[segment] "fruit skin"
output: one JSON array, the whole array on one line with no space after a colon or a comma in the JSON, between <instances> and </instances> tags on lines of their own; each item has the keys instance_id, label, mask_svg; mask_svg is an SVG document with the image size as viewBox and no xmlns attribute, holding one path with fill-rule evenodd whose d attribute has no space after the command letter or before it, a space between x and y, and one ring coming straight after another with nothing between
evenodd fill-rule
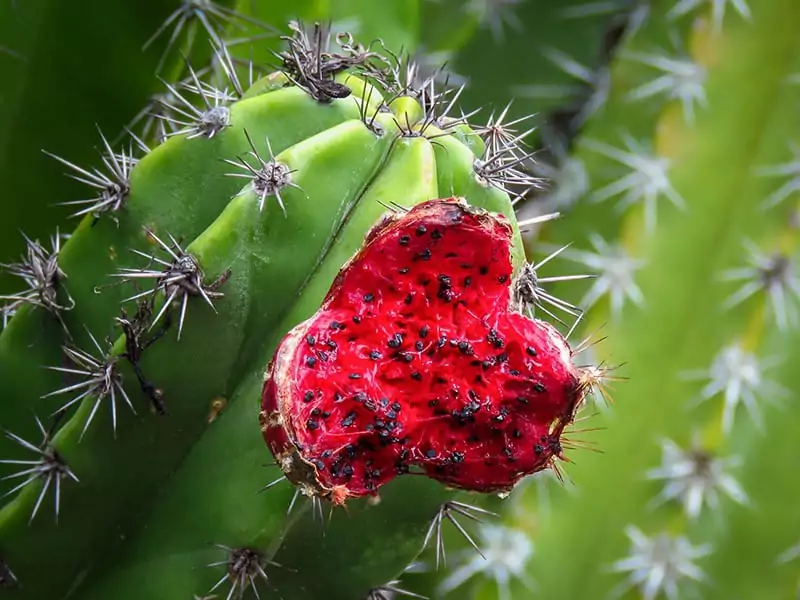
<instances>
[{"instance_id":1,"label":"fruit skin","mask_svg":"<svg viewBox=\"0 0 800 600\"><path fill-rule=\"evenodd\" d=\"M291 330L280 344L266 372L260 416L262 432L283 473L304 495L317 496L340 506L349 497L376 495L380 486L415 467L451 487L480 492L508 492L521 477L543 470L562 454L559 438L565 426L571 423L583 395L579 373L572 364L570 348L559 332L547 323L509 312L512 230L506 218L469 206L462 198L426 201L408 211L389 214L367 233L363 248L341 269L317 314ZM414 338L419 337L414 348L405 338Z\"/></svg>"}]
</instances>

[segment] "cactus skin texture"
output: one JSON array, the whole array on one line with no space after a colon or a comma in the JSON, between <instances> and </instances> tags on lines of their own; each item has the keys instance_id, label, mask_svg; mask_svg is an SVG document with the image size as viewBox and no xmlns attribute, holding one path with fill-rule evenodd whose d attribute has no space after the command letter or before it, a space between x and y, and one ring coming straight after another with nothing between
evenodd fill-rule
<instances>
[{"instance_id":1,"label":"cactus skin texture","mask_svg":"<svg viewBox=\"0 0 800 600\"><path fill-rule=\"evenodd\" d=\"M184 83L170 86L161 131L150 129L134 140L142 152L115 152L103 137L105 172L82 170L65 159L58 159L99 192L94 199L76 204L85 217L67 240L55 236L52 250L29 239L27 255L5 269L21 278L20 292L3 298L4 329L0 335L0 424L6 432L2 487L8 501L0 510L1 593L18 598L118 598L265 597L271 593L293 599L364 597L397 578L435 533L439 544L442 522L481 511L456 502L455 490L421 477L403 477L380 488L380 501L354 498L324 526L314 520L321 503L296 501L296 492L270 460L258 425L264 369L287 333L317 312L343 265L364 246L364 235L378 223L402 222L404 215L386 217L438 198L463 197L467 205L441 201L424 205L455 207L468 219L490 222L493 234L471 232L493 258L488 270L499 277L490 285L475 284L473 295L495 294L515 345L509 365L518 359L524 377L540 368L547 402L531 397L528 421L519 428L548 440L541 453L530 443L520 453L521 466L494 480L483 465L464 478L434 462L424 467L436 478L463 489L508 490L521 475L550 466L562 453L557 439L586 392L564 339L550 325L507 311L512 277L529 273L508 189L531 183L504 151L495 154L464 124L446 115L451 102L428 80L406 75L401 66L340 36L337 47L321 29L293 28L280 72L255 81L249 89L224 46L216 45L214 76L202 81L193 69ZM514 309L533 308L515 295ZM213 87L221 72L227 90ZM453 230L468 241L469 228ZM539 352L541 365L534 367L532 353ZM42 548L49 553L44 577Z\"/></svg>"}]
</instances>

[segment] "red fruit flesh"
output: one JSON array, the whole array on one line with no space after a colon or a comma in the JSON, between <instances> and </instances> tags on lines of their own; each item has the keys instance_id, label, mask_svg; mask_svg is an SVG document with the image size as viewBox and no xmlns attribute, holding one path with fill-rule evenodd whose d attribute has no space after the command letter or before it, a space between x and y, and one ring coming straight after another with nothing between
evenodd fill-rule
<instances>
[{"instance_id":1,"label":"red fruit flesh","mask_svg":"<svg viewBox=\"0 0 800 600\"><path fill-rule=\"evenodd\" d=\"M546 468L561 452L559 437L572 418L583 392L565 339L549 324L509 311L512 231L505 217L477 210L456 199L428 201L405 213L388 216L368 234L363 248L340 272L319 311L286 335L269 367L263 393L261 419L265 439L289 479L310 493L341 503L347 498L374 494L380 486L413 468L452 487L483 492L510 490L520 478Z\"/></svg>"}]
</instances>

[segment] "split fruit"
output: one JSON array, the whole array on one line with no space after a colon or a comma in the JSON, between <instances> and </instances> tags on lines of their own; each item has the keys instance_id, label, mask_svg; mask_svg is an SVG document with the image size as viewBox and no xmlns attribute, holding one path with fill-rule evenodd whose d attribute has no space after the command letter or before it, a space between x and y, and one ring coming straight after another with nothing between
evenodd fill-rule
<instances>
[{"instance_id":1,"label":"split fruit","mask_svg":"<svg viewBox=\"0 0 800 600\"><path fill-rule=\"evenodd\" d=\"M454 488L483 492L508 492L520 478L549 467L561 453L561 433L572 421L585 392L567 341L551 324L511 311L512 229L506 217L471 207L459 198L426 201L405 212L389 214L367 234L363 248L341 269L317 314L294 328L281 342L266 372L260 417L263 434L285 475L307 495L320 497L341 505L347 498L375 495L379 487L402 473L421 473Z\"/></svg>"}]
</instances>

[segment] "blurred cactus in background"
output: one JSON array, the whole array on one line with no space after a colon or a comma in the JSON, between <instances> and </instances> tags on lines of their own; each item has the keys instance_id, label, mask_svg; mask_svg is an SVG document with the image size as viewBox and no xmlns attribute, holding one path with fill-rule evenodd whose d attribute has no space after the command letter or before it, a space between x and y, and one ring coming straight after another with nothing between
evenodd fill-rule
<instances>
[{"instance_id":1,"label":"blurred cactus in background","mask_svg":"<svg viewBox=\"0 0 800 600\"><path fill-rule=\"evenodd\" d=\"M0 595L17 598L793 598L800 594L797 194L800 191L800 6L790 0L148 0L145 4L88 2L80 8L49 0L0 3ZM430 451L407 445L388 476L380 450L344 443L352 424L363 435L407 429L410 405L361 401L362 409L338 414L339 395L330 409L279 370L266 370L283 338L309 317L328 324L329 289L357 293L354 333L334 320L329 333L302 337L323 380L344 394L367 382L337 343L361 350L368 336L435 315L436 328L446 329L449 314L427 305L406 315L361 288L347 287L347 272L373 263L389 293L397 283L385 266L418 249L399 229L404 219L429 238L437 203L453 195L475 208L504 214L510 233L493 237L491 253L474 232L472 245L452 242L467 276L462 288L440 273L436 288L411 289L426 298L472 302L467 288L483 274L491 283L479 283L480 294L510 299L515 316L550 339L523 348L492 329L486 338L451 339L454 354L477 359L468 366L430 362L414 370L413 351L427 350L428 328L414 344L388 335L388 349L413 366L391 367L421 397L429 380L521 390L512 408L491 395L414 408ZM289 468L273 432L301 413L306 433L290 438L303 465L303 478ZM280 414L259 411L264 379L285 386L300 408ZM447 261L416 253L411 275L425 282ZM505 318L482 300L468 306L482 319ZM459 239L472 217L460 217L442 244ZM525 427L545 427L540 442L529 443ZM521 479L511 492L487 481ZM364 430L362 407L380 415ZM509 259L515 276L493 276Z\"/></svg>"}]
</instances>

